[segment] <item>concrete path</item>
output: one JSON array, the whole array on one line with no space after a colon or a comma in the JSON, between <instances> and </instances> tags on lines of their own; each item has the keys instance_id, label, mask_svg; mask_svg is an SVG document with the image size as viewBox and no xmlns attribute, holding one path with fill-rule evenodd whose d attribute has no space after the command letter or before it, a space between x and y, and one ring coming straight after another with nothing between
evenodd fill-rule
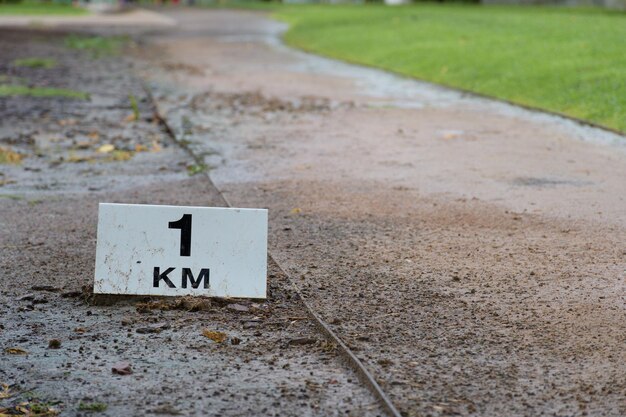
<instances>
[{"instance_id":1,"label":"concrete path","mask_svg":"<svg viewBox=\"0 0 626 417\"><path fill-rule=\"evenodd\" d=\"M234 205L270 207L272 251L304 287L313 305L367 364L406 415L570 415L620 416L626 413L625 299L626 241L626 157L623 137L554 117L487 100L474 98L438 87L293 51L279 43L284 25L252 12L182 10L168 13L180 26L148 36L140 57L150 65L143 76L151 80L161 110L182 140L212 167L211 176Z\"/></svg>"},{"instance_id":2,"label":"concrete path","mask_svg":"<svg viewBox=\"0 0 626 417\"><path fill-rule=\"evenodd\" d=\"M96 415L92 409L107 407L99 416L141 416L145 415L226 416L256 415L271 416L376 416L382 414L373 397L321 336L284 274L270 261L268 300L263 302L197 299L152 300L140 296L111 305L95 304L90 295L94 274L98 202L207 206L223 206L222 197L205 175L188 175L196 162L172 139L154 117L154 106L126 58L114 56L95 57L87 51L78 51L65 47L66 33L0 29L0 73L7 74L4 81L61 87L90 94L88 101L58 97L0 97L0 151L3 156L9 150L23 159L20 164L0 164L0 393L0 415L50 415L75 416ZM11 61L35 56L55 60L55 68L12 67ZM131 375L116 375L111 369L120 361L130 363ZM220 344L204 336L203 330L223 332L228 338ZM136 114L132 107L129 95L136 99Z\"/></svg>"}]
</instances>

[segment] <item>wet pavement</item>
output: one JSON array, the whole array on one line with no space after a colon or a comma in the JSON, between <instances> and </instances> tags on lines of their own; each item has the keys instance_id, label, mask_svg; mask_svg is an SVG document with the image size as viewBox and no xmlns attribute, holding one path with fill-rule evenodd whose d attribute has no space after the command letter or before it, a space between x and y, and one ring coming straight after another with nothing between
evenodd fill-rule
<instances>
[{"instance_id":1,"label":"wet pavement","mask_svg":"<svg viewBox=\"0 0 626 417\"><path fill-rule=\"evenodd\" d=\"M207 177L197 173L196 160L172 140L153 112L153 104L133 70L132 63L122 56L95 56L89 52L66 48L67 33L40 31L0 31L0 49L3 59L0 70L4 82L69 89L88 94L89 99L13 97L0 97L0 150L19 156L20 164L0 164L0 335L0 413L59 413L70 416L89 415L106 406L98 415L299 415L383 415L375 400L337 356L336 347L324 340L306 314L306 310L280 269L270 262L268 301L187 299L164 301L140 297L128 300L93 299L92 294L98 202L223 206L222 197ZM34 57L55 59L55 68L26 68L13 65L14 59ZM119 362L129 363L132 373L126 376L113 372ZM224 333L223 343L203 336L204 330Z\"/></svg>"},{"instance_id":2,"label":"wet pavement","mask_svg":"<svg viewBox=\"0 0 626 417\"><path fill-rule=\"evenodd\" d=\"M283 26L258 13L224 11L188 12L169 12L180 27L141 38L145 47L136 56L145 62L142 74L149 80L159 108L178 138L211 168L210 176L233 205L270 208L270 246L273 254L298 282L311 304L367 365L405 415L524 415L620 416L626 412L623 345L626 214L624 198L626 166L623 137L557 117L533 112L417 82L293 51L279 43Z\"/></svg>"}]
</instances>

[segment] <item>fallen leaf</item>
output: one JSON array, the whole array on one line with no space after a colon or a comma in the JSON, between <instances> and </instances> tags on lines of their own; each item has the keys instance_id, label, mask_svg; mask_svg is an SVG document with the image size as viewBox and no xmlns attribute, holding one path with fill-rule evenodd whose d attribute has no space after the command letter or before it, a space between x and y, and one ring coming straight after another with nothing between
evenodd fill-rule
<instances>
[{"instance_id":1,"label":"fallen leaf","mask_svg":"<svg viewBox=\"0 0 626 417\"><path fill-rule=\"evenodd\" d=\"M464 132L460 130L448 130L441 132L442 134L442 139L446 140L450 140L460 138L462 137Z\"/></svg>"},{"instance_id":2,"label":"fallen leaf","mask_svg":"<svg viewBox=\"0 0 626 417\"><path fill-rule=\"evenodd\" d=\"M70 126L78 124L76 119L63 119L58 122L60 126Z\"/></svg>"},{"instance_id":3,"label":"fallen leaf","mask_svg":"<svg viewBox=\"0 0 626 417\"><path fill-rule=\"evenodd\" d=\"M129 114L124 120L124 122L132 122L137 120L137 118L135 114Z\"/></svg>"},{"instance_id":4,"label":"fallen leaf","mask_svg":"<svg viewBox=\"0 0 626 417\"><path fill-rule=\"evenodd\" d=\"M123 375L129 375L133 373L129 362L118 362L112 366L112 371L114 374Z\"/></svg>"},{"instance_id":5,"label":"fallen leaf","mask_svg":"<svg viewBox=\"0 0 626 417\"><path fill-rule=\"evenodd\" d=\"M152 152L160 152L162 149L161 145L155 140L156 141L152 141L151 153Z\"/></svg>"},{"instance_id":6,"label":"fallen leaf","mask_svg":"<svg viewBox=\"0 0 626 417\"><path fill-rule=\"evenodd\" d=\"M211 301L205 298L199 297L186 296L170 302L162 300L158 301L142 303L137 303L136 308L137 312L141 313L145 313L151 310L161 310L165 311L170 310L184 310L192 312L199 311L206 311L211 310L212 306Z\"/></svg>"},{"instance_id":7,"label":"fallen leaf","mask_svg":"<svg viewBox=\"0 0 626 417\"><path fill-rule=\"evenodd\" d=\"M135 152L144 152L148 150L147 146L146 146L142 144L136 144L135 147Z\"/></svg>"},{"instance_id":8,"label":"fallen leaf","mask_svg":"<svg viewBox=\"0 0 626 417\"><path fill-rule=\"evenodd\" d=\"M108 159L111 161L126 161L131 159L133 154L129 151L117 150L115 150Z\"/></svg>"},{"instance_id":9,"label":"fallen leaf","mask_svg":"<svg viewBox=\"0 0 626 417\"><path fill-rule=\"evenodd\" d=\"M322 341L320 345L323 351L328 352L332 352L336 350L337 349L337 345L335 343L327 341Z\"/></svg>"},{"instance_id":10,"label":"fallen leaf","mask_svg":"<svg viewBox=\"0 0 626 417\"><path fill-rule=\"evenodd\" d=\"M5 352L9 354L20 355L26 355L27 353L28 352L20 348L7 348L6 347Z\"/></svg>"},{"instance_id":11,"label":"fallen leaf","mask_svg":"<svg viewBox=\"0 0 626 417\"><path fill-rule=\"evenodd\" d=\"M70 162L75 163L86 162L94 159L90 156L80 156L70 152L69 156L67 157L67 161Z\"/></svg>"},{"instance_id":12,"label":"fallen leaf","mask_svg":"<svg viewBox=\"0 0 626 417\"><path fill-rule=\"evenodd\" d=\"M10 397L14 394L11 391L10 386L7 384L2 383L0 386L2 389L0 392L0 399L5 399Z\"/></svg>"},{"instance_id":13,"label":"fallen leaf","mask_svg":"<svg viewBox=\"0 0 626 417\"><path fill-rule=\"evenodd\" d=\"M155 408L151 410L151 413L157 414L174 415L182 415L183 413L175 408L171 405L169 404L165 404L165 405Z\"/></svg>"},{"instance_id":14,"label":"fallen leaf","mask_svg":"<svg viewBox=\"0 0 626 417\"><path fill-rule=\"evenodd\" d=\"M87 135L90 139L94 140L94 141L99 139L100 135L98 132L94 131L92 131Z\"/></svg>"},{"instance_id":15,"label":"fallen leaf","mask_svg":"<svg viewBox=\"0 0 626 417\"><path fill-rule=\"evenodd\" d=\"M202 332L203 336L204 336L212 340L217 343L222 343L227 339L227 335L225 333L217 331L211 331L205 328Z\"/></svg>"},{"instance_id":16,"label":"fallen leaf","mask_svg":"<svg viewBox=\"0 0 626 417\"><path fill-rule=\"evenodd\" d=\"M74 329L74 332L79 333L85 333L86 331L86 329L81 327L78 327Z\"/></svg>"},{"instance_id":17,"label":"fallen leaf","mask_svg":"<svg viewBox=\"0 0 626 417\"><path fill-rule=\"evenodd\" d=\"M61 341L58 339L51 339L49 342L48 348L53 349L59 349L61 346Z\"/></svg>"},{"instance_id":18,"label":"fallen leaf","mask_svg":"<svg viewBox=\"0 0 626 417\"><path fill-rule=\"evenodd\" d=\"M6 416L21 415L29 416L34 417L49 417L56 416L61 412L48 404L34 400L32 401L26 401L19 404L14 407L14 409L17 413L17 414L11 410L6 410L9 412ZM5 417L5 415L0 413L0 417Z\"/></svg>"},{"instance_id":19,"label":"fallen leaf","mask_svg":"<svg viewBox=\"0 0 626 417\"><path fill-rule=\"evenodd\" d=\"M98 154L99 153L109 153L115 150L115 149L114 145L110 144L105 144L101 146L97 149Z\"/></svg>"},{"instance_id":20,"label":"fallen leaf","mask_svg":"<svg viewBox=\"0 0 626 417\"><path fill-rule=\"evenodd\" d=\"M293 208L290 212L290 214L300 214L302 211L302 209L300 208Z\"/></svg>"},{"instance_id":21,"label":"fallen leaf","mask_svg":"<svg viewBox=\"0 0 626 417\"><path fill-rule=\"evenodd\" d=\"M13 151L9 149L0 147L0 163L15 164L20 164L22 160L25 156L21 154Z\"/></svg>"}]
</instances>

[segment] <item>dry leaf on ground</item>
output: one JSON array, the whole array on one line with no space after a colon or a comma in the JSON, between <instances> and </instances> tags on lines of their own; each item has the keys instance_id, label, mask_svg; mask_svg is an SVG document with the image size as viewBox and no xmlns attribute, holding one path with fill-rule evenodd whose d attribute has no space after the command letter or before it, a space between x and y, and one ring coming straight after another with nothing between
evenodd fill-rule
<instances>
[{"instance_id":1,"label":"dry leaf on ground","mask_svg":"<svg viewBox=\"0 0 626 417\"><path fill-rule=\"evenodd\" d=\"M30 402L23 402L18 405L14 407L14 410L5 410L9 413L5 414L0 413L0 417L18 415L22 415L34 417L50 417L59 415L60 411L54 408L48 404L41 402L35 400Z\"/></svg>"},{"instance_id":2,"label":"dry leaf on ground","mask_svg":"<svg viewBox=\"0 0 626 417\"><path fill-rule=\"evenodd\" d=\"M68 157L67 156L67 161L73 163L87 162L93 160L94 158L90 156L80 156L73 153L70 153Z\"/></svg>"},{"instance_id":3,"label":"dry leaf on ground","mask_svg":"<svg viewBox=\"0 0 626 417\"><path fill-rule=\"evenodd\" d=\"M212 340L217 343L222 343L227 339L227 335L225 333L217 331L211 331L205 328L202 332L203 336L204 336Z\"/></svg>"},{"instance_id":4,"label":"dry leaf on ground","mask_svg":"<svg viewBox=\"0 0 626 417\"><path fill-rule=\"evenodd\" d=\"M0 147L0 163L14 164L18 164L21 163L21 162L24 157L25 156L19 153L18 153L6 148Z\"/></svg>"},{"instance_id":5,"label":"dry leaf on ground","mask_svg":"<svg viewBox=\"0 0 626 417\"><path fill-rule=\"evenodd\" d=\"M26 355L27 353L28 352L20 348L7 348L6 347L5 352L9 354L20 355Z\"/></svg>"},{"instance_id":6,"label":"dry leaf on ground","mask_svg":"<svg viewBox=\"0 0 626 417\"><path fill-rule=\"evenodd\" d=\"M109 153L115 150L115 146L111 144L105 144L101 146L97 149L98 154L99 153Z\"/></svg>"},{"instance_id":7,"label":"dry leaf on ground","mask_svg":"<svg viewBox=\"0 0 626 417\"><path fill-rule=\"evenodd\" d=\"M112 153L107 159L110 161L126 161L131 159L133 155L133 153L129 151L117 150L116 150L112 152Z\"/></svg>"},{"instance_id":8,"label":"dry leaf on ground","mask_svg":"<svg viewBox=\"0 0 626 417\"><path fill-rule=\"evenodd\" d=\"M7 384L2 383L0 386L2 389L0 392L0 399L5 399L10 397L14 394L11 391L10 386Z\"/></svg>"}]
</instances>

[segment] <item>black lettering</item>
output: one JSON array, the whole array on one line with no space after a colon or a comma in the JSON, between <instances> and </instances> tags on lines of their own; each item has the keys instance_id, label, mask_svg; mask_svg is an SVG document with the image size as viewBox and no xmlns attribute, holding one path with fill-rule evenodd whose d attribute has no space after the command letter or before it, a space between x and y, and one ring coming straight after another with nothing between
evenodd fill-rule
<instances>
[{"instance_id":1,"label":"black lettering","mask_svg":"<svg viewBox=\"0 0 626 417\"><path fill-rule=\"evenodd\" d=\"M153 287L158 288L159 286L160 281L162 280L166 283L169 288L176 288L174 284L170 281L167 275L175 269L174 267L171 267L167 269L162 273L160 273L160 268L158 267L154 267L153 278Z\"/></svg>"},{"instance_id":2,"label":"black lettering","mask_svg":"<svg viewBox=\"0 0 626 417\"><path fill-rule=\"evenodd\" d=\"M192 214L184 214L179 220L172 222L168 222L168 228L173 229L181 229L180 238L180 256L189 257L191 253L191 240L192 218Z\"/></svg>"},{"instance_id":3,"label":"black lettering","mask_svg":"<svg viewBox=\"0 0 626 417\"><path fill-rule=\"evenodd\" d=\"M201 270L196 281L190 268L183 268L182 273L182 285L181 283L182 288L187 288L187 282L188 278L191 283L192 288L197 289L199 286L202 280L204 280L203 288L206 289L210 288L209 284L210 273L210 269L201 269Z\"/></svg>"}]
</instances>

